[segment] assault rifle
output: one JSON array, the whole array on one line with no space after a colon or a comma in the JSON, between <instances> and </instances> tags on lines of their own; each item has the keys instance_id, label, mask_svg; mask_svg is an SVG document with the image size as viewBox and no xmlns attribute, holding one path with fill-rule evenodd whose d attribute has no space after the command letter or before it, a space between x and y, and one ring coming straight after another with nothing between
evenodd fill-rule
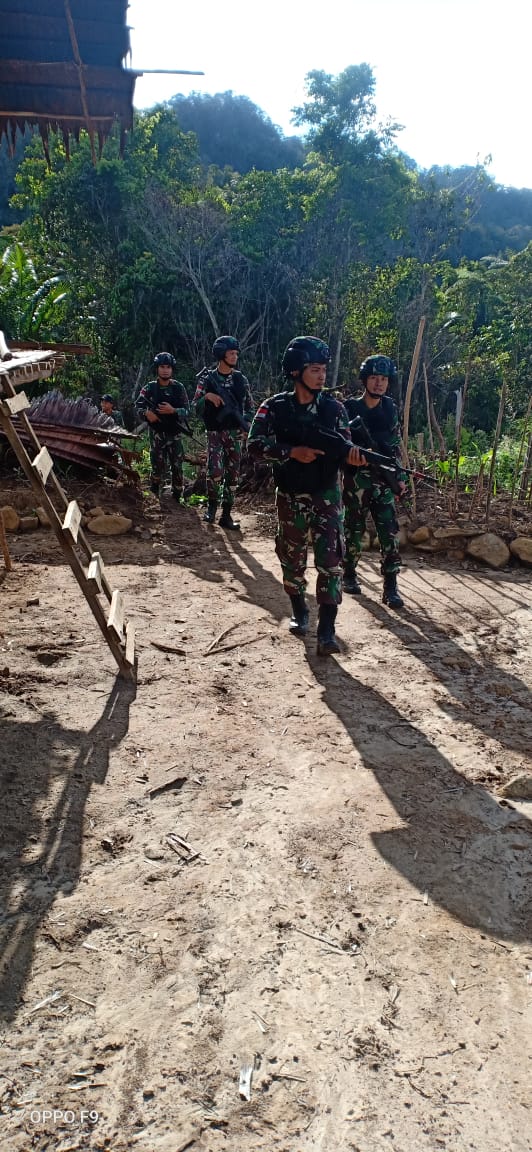
<instances>
[{"instance_id":1,"label":"assault rifle","mask_svg":"<svg viewBox=\"0 0 532 1152\"><path fill-rule=\"evenodd\" d=\"M176 413L167 416L166 419L172 421L172 430L181 435L185 435L201 447L204 448L202 442L195 437L191 428L187 417L178 417ZM148 397L146 400L146 407L158 416L162 426L165 418L163 414L159 414L157 410L160 403L166 403L164 395L159 388L157 397Z\"/></svg>"},{"instance_id":2,"label":"assault rifle","mask_svg":"<svg viewBox=\"0 0 532 1152\"><path fill-rule=\"evenodd\" d=\"M401 472L426 479L431 479L418 471L404 467L392 457L380 453L366 445L363 441L372 438L361 417L357 416L348 424L352 437L352 442L347 440L340 432L325 429L315 425L294 425L283 431L289 443L304 446L322 451L326 457L335 459L339 468L344 463L349 452L353 446L358 448L377 479L391 489L395 495L402 495L399 477Z\"/></svg>"},{"instance_id":3,"label":"assault rifle","mask_svg":"<svg viewBox=\"0 0 532 1152\"><path fill-rule=\"evenodd\" d=\"M198 376L205 384L206 390L212 392L221 398L222 404L217 406L208 401L215 413L215 420L221 431L231 422L236 421L238 425L247 435L250 425L241 412L239 404L229 388L220 388L212 378L211 372L206 368Z\"/></svg>"}]
</instances>

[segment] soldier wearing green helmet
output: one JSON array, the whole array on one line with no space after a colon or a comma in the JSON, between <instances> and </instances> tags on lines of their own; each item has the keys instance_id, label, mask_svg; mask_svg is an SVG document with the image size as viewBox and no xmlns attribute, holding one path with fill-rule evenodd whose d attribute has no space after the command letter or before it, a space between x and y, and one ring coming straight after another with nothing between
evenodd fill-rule
<instances>
[{"instance_id":1,"label":"soldier wearing green helmet","mask_svg":"<svg viewBox=\"0 0 532 1152\"><path fill-rule=\"evenodd\" d=\"M318 604L317 652L322 656L329 656L340 651L335 632L337 610L342 597L343 515L338 459L331 458L322 450L305 446L305 432L310 435L310 428L342 434L347 443L345 458L354 468L362 461L358 449L351 446L347 414L343 405L324 391L330 354L328 346L315 336L298 336L288 344L283 357L282 368L291 388L264 401L256 412L248 438L248 452L254 459L272 462L276 484L276 502L277 516L276 551L281 564L284 588L290 598L292 613L289 628L293 635L306 636L309 624L309 609L305 595L308 542L312 543L317 571L316 599Z\"/></svg>"},{"instance_id":2,"label":"soldier wearing green helmet","mask_svg":"<svg viewBox=\"0 0 532 1152\"><path fill-rule=\"evenodd\" d=\"M344 574L344 590L349 594L360 595L362 591L357 574L368 513L372 515L377 532L381 553L381 572L383 576L383 602L393 608L403 608L403 602L397 587L397 577L401 564L394 492L384 481L382 472L375 476L370 467L355 469L347 467L344 474L344 489L346 555ZM387 394L388 388L397 382L397 371L394 361L386 355L374 354L365 359L360 368L359 377L365 387L362 397L346 399L345 405L350 419L361 418L368 434L368 442L364 445L399 461L401 440L396 404ZM406 490L405 475L399 480L402 490Z\"/></svg>"},{"instance_id":3,"label":"soldier wearing green helmet","mask_svg":"<svg viewBox=\"0 0 532 1152\"><path fill-rule=\"evenodd\" d=\"M240 470L243 435L247 436L252 416L253 404L248 380L237 368L240 346L237 338L230 335L216 337L211 351L215 362L211 368L204 367L198 375L193 405L198 415L203 419L207 433L208 454L207 465L207 485L208 505L203 519L209 524L214 524L218 506L221 501L222 513L219 522L220 526L231 531L239 530L240 525L232 519L231 511L234 500L234 489L238 482Z\"/></svg>"}]
</instances>

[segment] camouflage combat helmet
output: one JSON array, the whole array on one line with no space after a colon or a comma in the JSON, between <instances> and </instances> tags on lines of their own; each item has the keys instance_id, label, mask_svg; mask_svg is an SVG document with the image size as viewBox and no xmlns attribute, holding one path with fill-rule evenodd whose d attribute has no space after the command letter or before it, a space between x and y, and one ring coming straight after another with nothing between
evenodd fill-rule
<instances>
[{"instance_id":1,"label":"camouflage combat helmet","mask_svg":"<svg viewBox=\"0 0 532 1152\"><path fill-rule=\"evenodd\" d=\"M375 354L366 358L360 366L359 378L365 384L369 376L384 376L388 378L390 385L397 383L397 369L395 363L390 357L380 354Z\"/></svg>"},{"instance_id":2,"label":"camouflage combat helmet","mask_svg":"<svg viewBox=\"0 0 532 1152\"><path fill-rule=\"evenodd\" d=\"M173 369L176 365L176 361L173 355L167 352L159 352L154 358L153 365L156 369L160 366L169 366Z\"/></svg>"},{"instance_id":3,"label":"camouflage combat helmet","mask_svg":"<svg viewBox=\"0 0 532 1152\"><path fill-rule=\"evenodd\" d=\"M292 339L285 350L282 361L282 369L285 376L290 377L293 372L302 372L307 365L314 364L329 364L331 357L328 345L320 339L310 336L299 336Z\"/></svg>"},{"instance_id":4,"label":"camouflage combat helmet","mask_svg":"<svg viewBox=\"0 0 532 1152\"><path fill-rule=\"evenodd\" d=\"M235 350L239 352L240 348L239 341L234 336L228 335L222 335L216 339L212 347L212 354L218 361L224 358L226 352Z\"/></svg>"}]
</instances>

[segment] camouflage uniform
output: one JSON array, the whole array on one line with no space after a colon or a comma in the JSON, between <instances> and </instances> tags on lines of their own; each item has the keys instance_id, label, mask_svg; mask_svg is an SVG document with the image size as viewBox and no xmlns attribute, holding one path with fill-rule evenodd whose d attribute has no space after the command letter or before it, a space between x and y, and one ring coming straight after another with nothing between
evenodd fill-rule
<instances>
[{"instance_id":1,"label":"camouflage uniform","mask_svg":"<svg viewBox=\"0 0 532 1152\"><path fill-rule=\"evenodd\" d=\"M205 404L205 394L211 390L223 395L223 389L230 389L234 398L239 404L243 418L250 423L253 415L253 403L247 378L237 370L225 376L214 369L204 369L198 378L193 404L198 415L203 418L207 432L208 453L207 464L207 495L209 501L221 505L229 511L232 507L234 500L233 489L237 484L239 479L242 450L242 429L236 420L227 419L226 427L220 428L217 424L216 413L211 411L213 405L209 403Z\"/></svg>"},{"instance_id":2,"label":"camouflage uniform","mask_svg":"<svg viewBox=\"0 0 532 1152\"><path fill-rule=\"evenodd\" d=\"M174 415L159 415L157 423L148 423L150 444L151 483L154 487L160 485L167 462L170 467L172 488L175 493L181 493L183 489L183 467L184 449L181 436L176 426L179 420L188 416L190 406L189 399L183 384L175 380L171 380L163 386L159 380L153 380L146 384L141 390L136 403L137 412L143 419L148 408L155 410L158 404L167 402L176 409Z\"/></svg>"},{"instance_id":3,"label":"camouflage uniform","mask_svg":"<svg viewBox=\"0 0 532 1152\"><path fill-rule=\"evenodd\" d=\"M326 394L321 394L309 404L299 404L292 393L285 392L267 400L259 407L252 424L248 439L248 451L253 458L273 462L276 485L276 505L278 520L276 539L276 551L281 564L284 588L290 597L303 593L306 586L305 574L309 539L312 543L317 573L316 597L318 605L338 605L342 598L342 568L344 552L342 499L337 465L321 456L312 463L302 464L290 458L290 424L316 424L340 432L349 440L348 419L344 406Z\"/></svg>"},{"instance_id":4,"label":"camouflage uniform","mask_svg":"<svg viewBox=\"0 0 532 1152\"><path fill-rule=\"evenodd\" d=\"M384 576L397 574L401 566L399 547L399 527L396 515L394 493L371 468L363 467L355 468L345 467L343 493L345 513L346 571L354 571L360 559L368 512L373 517L381 551L381 571ZM401 438L396 406L390 397L383 397L379 405L372 409L365 404L363 398L346 400L346 408L350 419L361 414L375 445L375 450L385 455L400 459Z\"/></svg>"}]
</instances>

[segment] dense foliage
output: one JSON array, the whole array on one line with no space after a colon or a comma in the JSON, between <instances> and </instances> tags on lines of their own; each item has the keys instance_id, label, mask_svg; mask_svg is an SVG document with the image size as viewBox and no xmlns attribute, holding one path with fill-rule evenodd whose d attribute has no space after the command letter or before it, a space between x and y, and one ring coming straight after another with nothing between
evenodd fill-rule
<instances>
[{"instance_id":1,"label":"dense foliage","mask_svg":"<svg viewBox=\"0 0 532 1152\"><path fill-rule=\"evenodd\" d=\"M0 325L9 335L90 343L94 356L70 362L64 380L71 389L97 394L112 385L122 405L148 371L153 352L165 347L177 355L180 378L191 388L217 333L236 332L244 348L243 363L257 395L279 388L279 357L286 342L294 333L310 329L329 341L333 352L332 385L352 387L363 355L377 348L397 358L403 397L420 317L427 319L411 415L413 433L427 425L427 400L441 426L452 416L467 377L466 426L488 434L495 426L503 379L508 383L506 426L524 416L530 393L532 313L532 190L501 189L480 168L422 172L395 147L396 125L376 122L372 69L364 64L350 67L338 77L315 71L307 76L307 101L294 111L294 120L307 136L287 140L247 98L232 95L176 97L168 104L137 115L134 132L122 160L117 139L108 141L102 159L93 167L88 141L82 137L68 163L60 140L55 140L49 169L36 139L13 162L0 152L0 207L16 174L17 189L0 235Z\"/></svg>"}]
</instances>

